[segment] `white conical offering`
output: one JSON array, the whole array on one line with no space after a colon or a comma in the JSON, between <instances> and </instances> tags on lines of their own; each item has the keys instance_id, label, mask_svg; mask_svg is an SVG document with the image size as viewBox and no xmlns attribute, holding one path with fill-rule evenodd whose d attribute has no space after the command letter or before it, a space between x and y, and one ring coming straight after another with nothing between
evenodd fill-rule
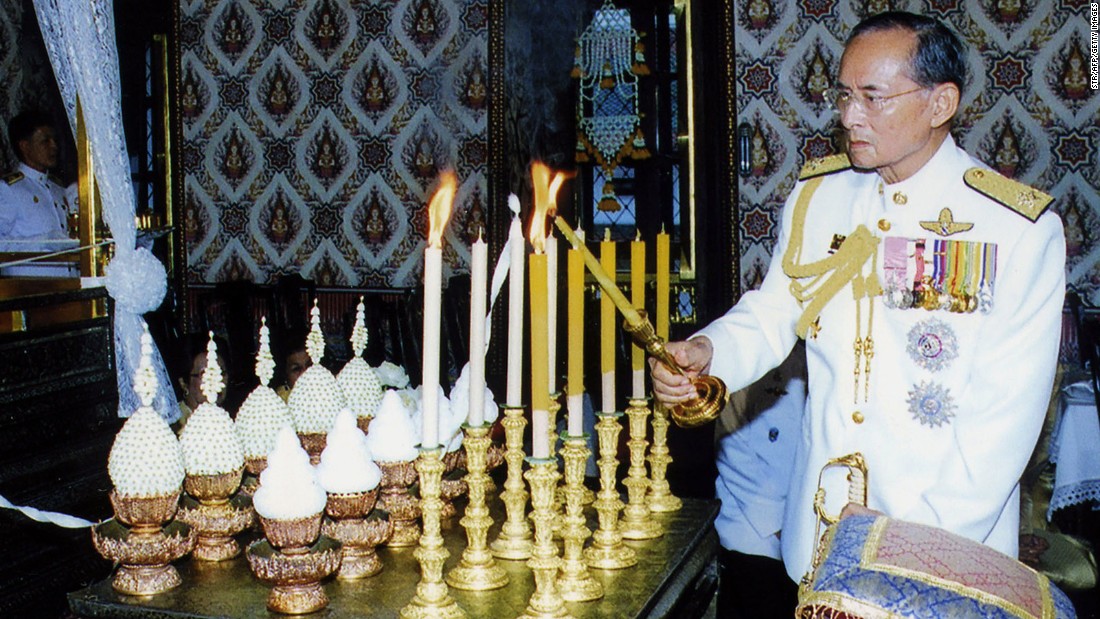
<instances>
[{"instance_id":1,"label":"white conical offering","mask_svg":"<svg viewBox=\"0 0 1100 619\"><path fill-rule=\"evenodd\" d=\"M404 389L408 387L410 380L404 368L389 361L383 361L375 370L378 377L383 387L387 387L397 389Z\"/></svg>"},{"instance_id":2,"label":"white conical offering","mask_svg":"<svg viewBox=\"0 0 1100 619\"><path fill-rule=\"evenodd\" d=\"M114 440L108 459L108 471L111 481L119 495L129 498L145 498L171 495L180 490L184 477L184 466L181 448L176 436L167 423L152 407L157 389L157 382L152 367L152 339L145 325L141 340L141 358L135 374L134 389L142 404L127 420Z\"/></svg>"},{"instance_id":3,"label":"white conical offering","mask_svg":"<svg viewBox=\"0 0 1100 619\"><path fill-rule=\"evenodd\" d=\"M321 461L316 468L318 481L326 492L333 494L345 494L365 492L377 487L381 479L381 470L374 461L365 436L356 424L356 419L349 409L343 409L337 416L332 430L328 433L327 444L321 455Z\"/></svg>"},{"instance_id":4,"label":"white conical offering","mask_svg":"<svg viewBox=\"0 0 1100 619\"><path fill-rule=\"evenodd\" d=\"M253 498L253 505L260 516L272 520L294 520L317 515L324 510L327 498L325 491L318 483L314 469L309 462L309 456L302 448L296 433L288 426L283 426L277 435L274 449L267 456L267 467L260 476L260 484Z\"/></svg>"},{"instance_id":5,"label":"white conical offering","mask_svg":"<svg viewBox=\"0 0 1100 619\"><path fill-rule=\"evenodd\" d=\"M443 389L440 385L437 389L438 421L438 437L442 444L447 446L457 432L459 436L458 444L461 445L461 425L465 419L458 419L456 426L453 419L452 408L450 400L446 395ZM423 418L423 385L410 392L415 396L415 401L411 416L415 428L422 428ZM453 451L449 447L446 451Z\"/></svg>"},{"instance_id":6,"label":"white conical offering","mask_svg":"<svg viewBox=\"0 0 1100 619\"><path fill-rule=\"evenodd\" d=\"M469 383L469 371L470 365L466 363L450 394L450 411L451 417L450 426L455 434L451 436L451 441L448 445L447 451L453 451L461 445L461 426L469 417L469 404L470 400ZM493 393L488 387L484 387L483 406L484 423L491 424L496 421L498 414L498 408Z\"/></svg>"},{"instance_id":7,"label":"white conical offering","mask_svg":"<svg viewBox=\"0 0 1100 619\"><path fill-rule=\"evenodd\" d=\"M393 390L387 390L367 436L367 444L376 462L406 462L415 460L418 455L416 446L419 442L417 430L398 393Z\"/></svg>"},{"instance_id":8,"label":"white conical offering","mask_svg":"<svg viewBox=\"0 0 1100 619\"><path fill-rule=\"evenodd\" d=\"M298 379L288 398L288 404L297 432L304 434L324 434L329 431L338 411L346 407L346 401L343 392L336 379L329 370L321 365L325 345L320 326L320 312L315 299L311 314L311 331L307 337L306 348L312 364Z\"/></svg>"},{"instance_id":9,"label":"white conical offering","mask_svg":"<svg viewBox=\"0 0 1100 619\"><path fill-rule=\"evenodd\" d=\"M343 391L349 407L357 418L373 417L382 399L382 386L376 372L362 357L368 341L368 335L365 325L365 307L361 296L356 313L356 320L351 335L351 341L353 356L337 376L337 380Z\"/></svg>"},{"instance_id":10,"label":"white conical offering","mask_svg":"<svg viewBox=\"0 0 1100 619\"><path fill-rule=\"evenodd\" d=\"M215 403L217 395L223 388L222 372L217 361L217 349L211 332L207 350L207 364L202 376L201 389L207 401L197 407L181 434L180 439L186 473L190 475L215 475L233 472L243 467L244 461L243 449L232 420L227 412Z\"/></svg>"},{"instance_id":11,"label":"white conical offering","mask_svg":"<svg viewBox=\"0 0 1100 619\"><path fill-rule=\"evenodd\" d=\"M293 426L293 421L287 405L277 393L268 386L273 377L275 365L270 349L270 334L264 317L259 332L260 338L256 364L256 374L261 382L249 395L238 411L236 422L237 431L241 439L245 458L264 458L274 447L277 431L284 426Z\"/></svg>"}]
</instances>

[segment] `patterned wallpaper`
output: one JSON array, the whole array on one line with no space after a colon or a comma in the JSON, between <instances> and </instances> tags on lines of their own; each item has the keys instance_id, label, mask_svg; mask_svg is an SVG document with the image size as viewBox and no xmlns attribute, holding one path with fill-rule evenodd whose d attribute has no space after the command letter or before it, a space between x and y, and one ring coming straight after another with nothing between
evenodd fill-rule
<instances>
[{"instance_id":1,"label":"patterned wallpaper","mask_svg":"<svg viewBox=\"0 0 1100 619\"><path fill-rule=\"evenodd\" d=\"M956 123L955 136L966 150L1002 173L1050 193L1066 226L1068 283L1094 306L1100 305L1100 96L1088 86L1089 0L857 0L738 0L735 5L738 119L752 124L755 145L750 174L740 181L741 284L747 289L760 285L777 235L778 214L804 160L833 152L834 116L826 109L820 93L833 81L847 33L862 17L893 8L931 15L948 22L969 44L971 75Z\"/></svg>"},{"instance_id":2,"label":"patterned wallpaper","mask_svg":"<svg viewBox=\"0 0 1100 619\"><path fill-rule=\"evenodd\" d=\"M267 284L282 274L299 272L322 286L414 287L419 279L427 226L427 207L439 170L453 166L461 182L444 242L445 276L468 269L469 245L487 218L487 91L488 0L197 0L181 1L179 102L182 118L183 221L189 282L198 283L245 279Z\"/></svg>"}]
</instances>

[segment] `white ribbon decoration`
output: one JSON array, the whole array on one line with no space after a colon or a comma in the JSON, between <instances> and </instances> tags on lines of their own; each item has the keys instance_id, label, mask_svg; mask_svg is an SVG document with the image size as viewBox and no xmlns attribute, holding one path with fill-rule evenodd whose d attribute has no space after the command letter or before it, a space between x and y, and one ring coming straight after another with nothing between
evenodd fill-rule
<instances>
[{"instance_id":1,"label":"white ribbon decoration","mask_svg":"<svg viewBox=\"0 0 1100 619\"><path fill-rule=\"evenodd\" d=\"M0 508L12 509L22 513L35 521L52 524L66 528L83 528L93 526L95 523L81 518L60 513L41 510L32 507L24 506L16 506L0 494Z\"/></svg>"}]
</instances>

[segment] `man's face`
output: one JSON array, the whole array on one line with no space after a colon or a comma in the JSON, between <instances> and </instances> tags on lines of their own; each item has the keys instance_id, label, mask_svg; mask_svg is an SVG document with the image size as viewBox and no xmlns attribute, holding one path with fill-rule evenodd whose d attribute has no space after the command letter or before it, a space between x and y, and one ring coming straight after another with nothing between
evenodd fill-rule
<instances>
[{"instance_id":1,"label":"man's face","mask_svg":"<svg viewBox=\"0 0 1100 619\"><path fill-rule=\"evenodd\" d=\"M865 33L852 41L843 53L838 80L838 89L851 93L851 103L841 110L840 120L847 132L849 157L855 167L876 170L889 183L904 180L920 169L934 154L940 143L932 117L931 106L932 89L924 89L909 76L910 59L916 44L916 35L904 29ZM886 97L880 110L867 103L867 97Z\"/></svg>"},{"instance_id":2,"label":"man's face","mask_svg":"<svg viewBox=\"0 0 1100 619\"><path fill-rule=\"evenodd\" d=\"M17 144L22 155L22 161L32 168L41 172L45 172L56 165L57 161L58 147L54 130L47 126L41 126L36 129L28 139L22 140Z\"/></svg>"}]
</instances>

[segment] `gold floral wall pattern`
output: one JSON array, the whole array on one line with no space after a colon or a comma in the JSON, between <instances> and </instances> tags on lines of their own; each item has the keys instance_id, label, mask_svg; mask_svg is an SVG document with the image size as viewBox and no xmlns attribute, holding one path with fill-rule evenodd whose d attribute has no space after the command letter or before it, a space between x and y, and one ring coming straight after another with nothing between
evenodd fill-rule
<instances>
[{"instance_id":1,"label":"gold floral wall pattern","mask_svg":"<svg viewBox=\"0 0 1100 619\"><path fill-rule=\"evenodd\" d=\"M184 237L187 244L187 278L192 284L241 279L267 283L284 274L299 273L323 286L413 287L418 282L427 225L426 206L440 169L455 168L461 182L444 248L448 274L468 269L470 229L480 230L487 217L487 91L488 0L306 0L198 0L181 3L179 108L183 130L181 153Z\"/></svg>"}]
</instances>

